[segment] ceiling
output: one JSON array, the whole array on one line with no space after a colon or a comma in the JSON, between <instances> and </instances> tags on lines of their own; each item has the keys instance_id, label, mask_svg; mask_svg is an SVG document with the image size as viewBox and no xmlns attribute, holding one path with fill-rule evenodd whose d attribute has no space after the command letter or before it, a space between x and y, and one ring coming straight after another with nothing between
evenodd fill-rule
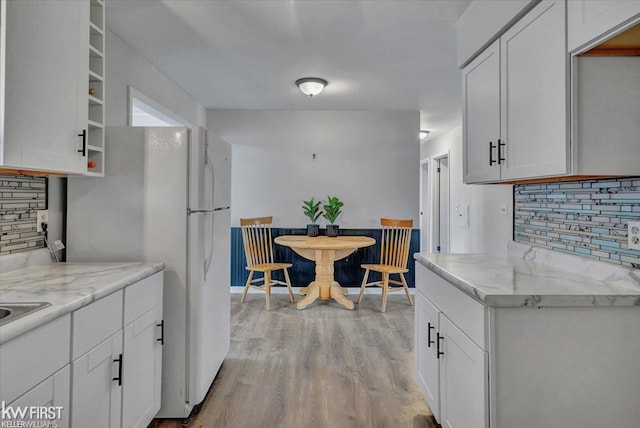
<instances>
[{"instance_id":1,"label":"ceiling","mask_svg":"<svg viewBox=\"0 0 640 428\"><path fill-rule=\"evenodd\" d=\"M130 0L109 2L107 10L107 26L174 81L179 86L208 109L331 110L421 110L421 126L431 130L432 136L459 124L461 83L456 64L455 22L471 0L397 0L393 1L297 0L211 1L195 0ZM320 77L330 81L324 92L313 98L308 98L298 91L293 81L302 77Z\"/></svg>"}]
</instances>

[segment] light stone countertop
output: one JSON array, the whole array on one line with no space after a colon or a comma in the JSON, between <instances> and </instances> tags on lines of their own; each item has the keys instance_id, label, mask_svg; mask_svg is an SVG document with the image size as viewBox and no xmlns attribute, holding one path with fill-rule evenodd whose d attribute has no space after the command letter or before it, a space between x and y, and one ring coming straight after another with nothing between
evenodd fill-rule
<instances>
[{"instance_id":1,"label":"light stone countertop","mask_svg":"<svg viewBox=\"0 0 640 428\"><path fill-rule=\"evenodd\" d=\"M0 327L0 344L4 343L66 314L78 309L156 273L164 269L164 263L144 263L56 263L19 269L0 275L0 304L31 302L49 302L51 305L8 323Z\"/></svg>"},{"instance_id":2,"label":"light stone countertop","mask_svg":"<svg viewBox=\"0 0 640 428\"><path fill-rule=\"evenodd\" d=\"M481 254L449 254L415 253L415 260L475 299L489 306L509 307L526 306L534 307L565 306L640 306L640 271L632 269L619 269L615 277L608 272L608 280L596 279L563 269L514 255L504 256ZM606 263L600 261L604 269L609 269ZM621 279L627 281L622 284ZM638 286L633 285L637 281Z\"/></svg>"}]
</instances>

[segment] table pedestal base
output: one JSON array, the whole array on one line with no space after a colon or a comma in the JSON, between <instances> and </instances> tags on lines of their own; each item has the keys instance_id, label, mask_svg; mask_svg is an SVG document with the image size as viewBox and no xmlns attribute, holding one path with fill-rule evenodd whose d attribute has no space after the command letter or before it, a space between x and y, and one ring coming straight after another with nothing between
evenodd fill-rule
<instances>
[{"instance_id":1,"label":"table pedestal base","mask_svg":"<svg viewBox=\"0 0 640 428\"><path fill-rule=\"evenodd\" d=\"M309 286L303 288L300 293L306 296L297 302L297 309L303 309L312 303L317 299L333 299L346 308L350 310L354 309L354 303L345 297L347 290L339 285L334 279L334 262L336 258L335 250L316 250L314 259L316 263L316 280L309 284Z\"/></svg>"},{"instance_id":2,"label":"table pedestal base","mask_svg":"<svg viewBox=\"0 0 640 428\"><path fill-rule=\"evenodd\" d=\"M339 303L346 308L350 310L354 310L354 302L345 297L348 293L347 289L342 287L335 281L329 288L330 295L327 297L321 297L321 287L314 281L308 285L310 286L305 287L300 290L300 294L306 297L299 300L296 308L300 310L305 308L316 300L318 299L323 300L330 300L332 299Z\"/></svg>"}]
</instances>

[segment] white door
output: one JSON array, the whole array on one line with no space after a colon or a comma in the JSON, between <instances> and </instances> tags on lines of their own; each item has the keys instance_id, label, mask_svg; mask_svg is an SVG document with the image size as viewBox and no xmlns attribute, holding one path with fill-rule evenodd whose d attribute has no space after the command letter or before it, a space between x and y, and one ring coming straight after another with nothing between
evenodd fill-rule
<instances>
[{"instance_id":1,"label":"white door","mask_svg":"<svg viewBox=\"0 0 640 428\"><path fill-rule=\"evenodd\" d=\"M436 334L439 330L439 310L429 302L420 292L416 292L415 296L416 304L415 319L416 317L415 328L416 368L418 383L423 394L436 420L440 421L440 389L439 366L436 350Z\"/></svg>"},{"instance_id":2,"label":"white door","mask_svg":"<svg viewBox=\"0 0 640 428\"><path fill-rule=\"evenodd\" d=\"M501 118L501 138L506 145L500 152L507 159L502 162L502 179L516 179L563 174L567 173L569 144L567 119L568 115L568 57L566 46L565 1L544 0L506 32L500 39L501 69Z\"/></svg>"},{"instance_id":3,"label":"white door","mask_svg":"<svg viewBox=\"0 0 640 428\"><path fill-rule=\"evenodd\" d=\"M160 326L162 319L162 305L158 305L124 327L123 370L122 377L122 428L140 428L147 427L160 408L161 400L162 346L160 339L162 334Z\"/></svg>"},{"instance_id":4,"label":"white door","mask_svg":"<svg viewBox=\"0 0 640 428\"><path fill-rule=\"evenodd\" d=\"M488 360L487 353L483 351L476 345L444 315L440 314L440 339L436 338L441 352L440 359L441 425L447 428L488 428Z\"/></svg>"},{"instance_id":5,"label":"white door","mask_svg":"<svg viewBox=\"0 0 640 428\"><path fill-rule=\"evenodd\" d=\"M429 187L430 182L429 175L429 165L430 159L421 161L421 169L420 200L420 251L431 252L429 240L430 234L430 224L431 220L429 199L431 193Z\"/></svg>"},{"instance_id":6,"label":"white door","mask_svg":"<svg viewBox=\"0 0 640 428\"><path fill-rule=\"evenodd\" d=\"M73 375L72 399L73 405L71 419L73 427L117 428L121 426L121 399L122 389L121 385L122 343L123 338L122 331L120 331L74 361L72 365Z\"/></svg>"},{"instance_id":7,"label":"white door","mask_svg":"<svg viewBox=\"0 0 640 428\"><path fill-rule=\"evenodd\" d=\"M436 158L435 184L434 201L434 235L435 251L441 253L449 253L449 204L449 160L448 155Z\"/></svg>"},{"instance_id":8,"label":"white door","mask_svg":"<svg viewBox=\"0 0 640 428\"><path fill-rule=\"evenodd\" d=\"M6 68L4 136L0 136L0 146L4 143L3 166L73 173L87 172L87 158L82 152L82 132L87 126L87 91L88 79L89 1L70 1L62 2L9 0L6 9Z\"/></svg>"},{"instance_id":9,"label":"white door","mask_svg":"<svg viewBox=\"0 0 640 428\"><path fill-rule=\"evenodd\" d=\"M498 147L500 143L500 42L496 41L484 51L473 61L465 67L462 74L463 102L463 123L464 183L470 183L500 180L500 171L498 155Z\"/></svg>"},{"instance_id":10,"label":"white door","mask_svg":"<svg viewBox=\"0 0 640 428\"><path fill-rule=\"evenodd\" d=\"M568 2L567 10L568 34L568 50L571 52L589 43L612 30L622 27L634 20L640 19L640 1L634 0L572 0Z\"/></svg>"},{"instance_id":11,"label":"white door","mask_svg":"<svg viewBox=\"0 0 640 428\"><path fill-rule=\"evenodd\" d=\"M35 406L42 407L61 407L59 418L56 416L48 421L52 422L50 426L55 426L59 428L66 428L70 427L69 420L70 396L70 366L68 365L63 368L24 394L19 398L12 402L9 406L14 408ZM48 425L41 425L44 421L27 417L25 423L33 422L37 426L46 426ZM13 426L30 426L28 425L10 425Z\"/></svg>"}]
</instances>

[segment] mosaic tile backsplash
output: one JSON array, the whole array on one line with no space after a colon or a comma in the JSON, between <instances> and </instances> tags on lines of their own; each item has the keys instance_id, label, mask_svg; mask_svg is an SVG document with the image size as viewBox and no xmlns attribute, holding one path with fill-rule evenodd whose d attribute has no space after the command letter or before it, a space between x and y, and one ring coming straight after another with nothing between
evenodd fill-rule
<instances>
[{"instance_id":1,"label":"mosaic tile backsplash","mask_svg":"<svg viewBox=\"0 0 640 428\"><path fill-rule=\"evenodd\" d=\"M640 269L640 251L629 249L627 243L627 221L640 221L640 177L630 178L595 180L572 182L519 185L514 186L514 241L534 244L555 250Z\"/></svg>"},{"instance_id":2,"label":"mosaic tile backsplash","mask_svg":"<svg viewBox=\"0 0 640 428\"><path fill-rule=\"evenodd\" d=\"M46 178L0 174L0 255L8 254L31 250L45 246L43 234L36 232L36 211L46 209L47 200L46 193L47 187Z\"/></svg>"}]
</instances>

